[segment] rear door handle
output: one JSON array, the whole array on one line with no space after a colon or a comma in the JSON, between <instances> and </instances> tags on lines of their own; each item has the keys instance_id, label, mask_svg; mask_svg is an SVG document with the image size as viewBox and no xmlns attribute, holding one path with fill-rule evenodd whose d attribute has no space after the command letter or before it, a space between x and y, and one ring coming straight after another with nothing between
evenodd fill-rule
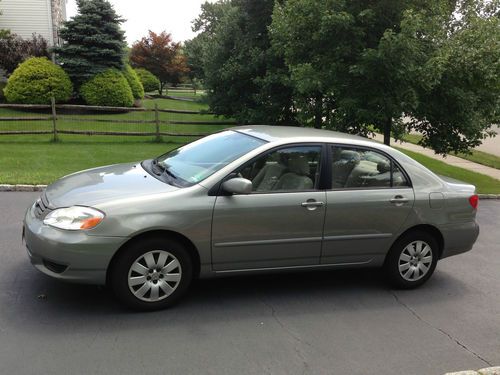
<instances>
[{"instance_id":1,"label":"rear door handle","mask_svg":"<svg viewBox=\"0 0 500 375\"><path fill-rule=\"evenodd\" d=\"M314 210L318 207L320 207L324 206L324 202L318 201L316 201L312 199L308 200L308 201L301 203L301 206L308 209L309 210Z\"/></svg>"},{"instance_id":2,"label":"rear door handle","mask_svg":"<svg viewBox=\"0 0 500 375\"><path fill-rule=\"evenodd\" d=\"M394 204L397 205L401 205L409 202L408 198L403 197L405 196L400 195L396 195L396 196L390 199L389 201Z\"/></svg>"}]
</instances>

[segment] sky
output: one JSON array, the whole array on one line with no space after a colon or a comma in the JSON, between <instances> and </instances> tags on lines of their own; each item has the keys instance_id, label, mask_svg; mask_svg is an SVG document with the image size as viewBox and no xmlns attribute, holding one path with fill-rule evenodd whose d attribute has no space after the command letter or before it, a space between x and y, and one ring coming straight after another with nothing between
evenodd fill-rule
<instances>
[{"instance_id":1,"label":"sky","mask_svg":"<svg viewBox=\"0 0 500 375\"><path fill-rule=\"evenodd\" d=\"M113 5L118 14L127 20L122 26L126 33L127 41L129 45L147 35L149 29L157 33L164 30L172 34L173 40L177 42L190 39L195 35L191 29L191 21L195 19L199 14L201 9L201 5L206 0L109 0ZM76 0L67 0L67 13L68 19L77 13Z\"/></svg>"}]
</instances>

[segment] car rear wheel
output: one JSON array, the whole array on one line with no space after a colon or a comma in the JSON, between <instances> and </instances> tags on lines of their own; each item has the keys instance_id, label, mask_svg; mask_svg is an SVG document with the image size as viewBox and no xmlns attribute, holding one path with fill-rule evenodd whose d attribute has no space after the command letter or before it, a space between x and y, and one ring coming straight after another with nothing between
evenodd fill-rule
<instances>
[{"instance_id":1,"label":"car rear wheel","mask_svg":"<svg viewBox=\"0 0 500 375\"><path fill-rule=\"evenodd\" d=\"M427 281L433 273L437 264L439 253L439 249L438 244L435 238L427 232L414 230L404 235L395 242L387 256L384 268L386 275L393 286L398 288L407 289L418 287Z\"/></svg>"},{"instance_id":2,"label":"car rear wheel","mask_svg":"<svg viewBox=\"0 0 500 375\"><path fill-rule=\"evenodd\" d=\"M174 240L158 238L151 238L132 243L121 252L112 266L109 282L114 293L120 302L131 308L139 310L156 310L168 307L177 302L186 292L192 280L193 269L190 256L182 244Z\"/></svg>"}]
</instances>

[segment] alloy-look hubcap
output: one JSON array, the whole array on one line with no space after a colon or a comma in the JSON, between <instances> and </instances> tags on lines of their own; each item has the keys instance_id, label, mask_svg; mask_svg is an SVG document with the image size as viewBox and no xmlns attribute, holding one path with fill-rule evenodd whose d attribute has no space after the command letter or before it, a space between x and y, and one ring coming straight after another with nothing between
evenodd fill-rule
<instances>
[{"instance_id":1,"label":"alloy-look hubcap","mask_svg":"<svg viewBox=\"0 0 500 375\"><path fill-rule=\"evenodd\" d=\"M140 256L133 262L128 274L128 285L130 290L137 299L148 302L156 302L165 299L175 291L179 284L182 276L182 269L180 263L176 257L167 251L161 250L154 250Z\"/></svg>"},{"instance_id":2,"label":"alloy-look hubcap","mask_svg":"<svg viewBox=\"0 0 500 375\"><path fill-rule=\"evenodd\" d=\"M416 281L424 277L428 272L432 263L433 255L431 247L425 242L420 240L409 243L403 250L399 258L398 265L400 275L407 281Z\"/></svg>"}]
</instances>

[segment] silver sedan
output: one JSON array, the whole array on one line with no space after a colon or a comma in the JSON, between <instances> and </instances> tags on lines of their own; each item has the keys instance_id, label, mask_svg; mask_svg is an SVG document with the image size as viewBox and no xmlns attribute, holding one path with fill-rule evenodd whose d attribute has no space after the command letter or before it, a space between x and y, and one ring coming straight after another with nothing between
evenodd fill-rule
<instances>
[{"instance_id":1,"label":"silver sedan","mask_svg":"<svg viewBox=\"0 0 500 375\"><path fill-rule=\"evenodd\" d=\"M438 260L470 250L478 237L479 229L475 220L478 201L474 186L440 177L399 151L363 138L329 131L288 127L253 126L234 128L203 138L152 160L96 168L69 175L50 185L27 211L24 219L23 236L31 262L40 271L54 278L75 282L108 285L120 301L132 308L150 310L168 307L185 294L193 279L250 273L362 267L382 267L392 285L401 288L414 288L426 282L433 273Z\"/></svg>"}]
</instances>

